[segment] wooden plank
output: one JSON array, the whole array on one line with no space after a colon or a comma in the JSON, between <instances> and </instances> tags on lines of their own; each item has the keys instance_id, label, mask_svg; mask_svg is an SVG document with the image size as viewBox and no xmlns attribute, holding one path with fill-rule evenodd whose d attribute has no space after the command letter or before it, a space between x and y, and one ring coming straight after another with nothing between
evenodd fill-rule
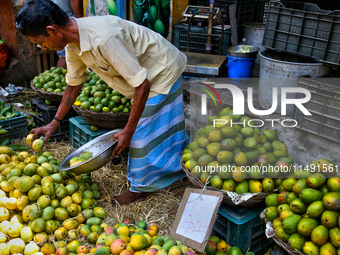
<instances>
[{"instance_id":1,"label":"wooden plank","mask_svg":"<svg viewBox=\"0 0 340 255\"><path fill-rule=\"evenodd\" d=\"M43 54L43 62L44 70L43 71L47 70L48 69L47 54Z\"/></svg>"},{"instance_id":2,"label":"wooden plank","mask_svg":"<svg viewBox=\"0 0 340 255\"><path fill-rule=\"evenodd\" d=\"M55 65L54 62L55 61L54 58L55 53L54 52L50 54L50 68L54 66Z\"/></svg>"}]
</instances>

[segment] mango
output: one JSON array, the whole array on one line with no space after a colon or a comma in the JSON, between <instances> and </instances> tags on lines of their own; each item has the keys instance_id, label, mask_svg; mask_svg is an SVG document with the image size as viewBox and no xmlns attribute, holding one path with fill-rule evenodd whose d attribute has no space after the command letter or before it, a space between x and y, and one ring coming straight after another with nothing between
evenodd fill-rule
<instances>
[{"instance_id":1,"label":"mango","mask_svg":"<svg viewBox=\"0 0 340 255\"><path fill-rule=\"evenodd\" d=\"M306 181L308 187L313 188L319 188L325 184L326 180L325 176L320 173L315 173L308 177Z\"/></svg>"},{"instance_id":2,"label":"mango","mask_svg":"<svg viewBox=\"0 0 340 255\"><path fill-rule=\"evenodd\" d=\"M340 190L340 178L336 177L332 177L327 180L327 186L330 192L339 192Z\"/></svg>"},{"instance_id":3,"label":"mango","mask_svg":"<svg viewBox=\"0 0 340 255\"><path fill-rule=\"evenodd\" d=\"M337 251L335 247L330 243L329 242L325 244L320 247L320 255L337 255Z\"/></svg>"},{"instance_id":4,"label":"mango","mask_svg":"<svg viewBox=\"0 0 340 255\"><path fill-rule=\"evenodd\" d=\"M305 213L307 209L307 205L303 203L301 199L299 198L295 199L294 199L290 205L290 208L293 213L299 214L303 214Z\"/></svg>"},{"instance_id":5,"label":"mango","mask_svg":"<svg viewBox=\"0 0 340 255\"><path fill-rule=\"evenodd\" d=\"M249 190L249 185L247 180L244 180L246 181L238 182L236 183L235 192L238 194L243 194L248 192Z\"/></svg>"},{"instance_id":6,"label":"mango","mask_svg":"<svg viewBox=\"0 0 340 255\"><path fill-rule=\"evenodd\" d=\"M307 207L307 215L312 218L319 218L326 209L324 206L322 201L316 201L312 203Z\"/></svg>"},{"instance_id":7,"label":"mango","mask_svg":"<svg viewBox=\"0 0 340 255\"><path fill-rule=\"evenodd\" d=\"M327 210L323 212L321 216L321 223L326 227L329 229L333 228L338 225L339 213L340 212L336 211Z\"/></svg>"},{"instance_id":8,"label":"mango","mask_svg":"<svg viewBox=\"0 0 340 255\"><path fill-rule=\"evenodd\" d=\"M271 207L272 206L276 207L280 205L278 201L278 194L272 194L268 195L265 199L265 203L267 207Z\"/></svg>"},{"instance_id":9,"label":"mango","mask_svg":"<svg viewBox=\"0 0 340 255\"><path fill-rule=\"evenodd\" d=\"M279 226L282 226L282 222L280 218L277 218L273 221L272 225L274 229Z\"/></svg>"},{"instance_id":10,"label":"mango","mask_svg":"<svg viewBox=\"0 0 340 255\"><path fill-rule=\"evenodd\" d=\"M284 192L280 192L278 196L278 199L277 199L280 205L281 204L288 204L287 199L288 201L289 192L283 191Z\"/></svg>"},{"instance_id":11,"label":"mango","mask_svg":"<svg viewBox=\"0 0 340 255\"><path fill-rule=\"evenodd\" d=\"M265 213L266 218L270 221L273 222L276 218L280 217L279 216L277 212L277 208L275 206L271 206L271 207L266 208Z\"/></svg>"},{"instance_id":12,"label":"mango","mask_svg":"<svg viewBox=\"0 0 340 255\"><path fill-rule=\"evenodd\" d=\"M315 227L312 232L311 235L311 240L316 244L320 246L321 246L327 243L329 234L328 231L328 230L325 226L321 225Z\"/></svg>"},{"instance_id":13,"label":"mango","mask_svg":"<svg viewBox=\"0 0 340 255\"><path fill-rule=\"evenodd\" d=\"M338 192L331 192L324 195L324 196L322 200L323 201L323 205L329 210L340 210L340 193Z\"/></svg>"},{"instance_id":14,"label":"mango","mask_svg":"<svg viewBox=\"0 0 340 255\"><path fill-rule=\"evenodd\" d=\"M289 204L290 205L293 200L299 197L297 196L296 196L294 192L290 192L287 199L287 204Z\"/></svg>"},{"instance_id":15,"label":"mango","mask_svg":"<svg viewBox=\"0 0 340 255\"><path fill-rule=\"evenodd\" d=\"M304 188L299 194L299 198L306 204L310 204L315 201L321 200L323 196L321 192L318 190L310 188Z\"/></svg>"},{"instance_id":16,"label":"mango","mask_svg":"<svg viewBox=\"0 0 340 255\"><path fill-rule=\"evenodd\" d=\"M330 241L334 247L339 248L340 248L340 228L336 227L334 228L332 228L329 232L329 237Z\"/></svg>"},{"instance_id":17,"label":"mango","mask_svg":"<svg viewBox=\"0 0 340 255\"><path fill-rule=\"evenodd\" d=\"M294 185L292 189L292 190L295 194L295 195L299 196L299 194L303 189L308 188L306 181L306 179L299 179Z\"/></svg>"},{"instance_id":18,"label":"mango","mask_svg":"<svg viewBox=\"0 0 340 255\"><path fill-rule=\"evenodd\" d=\"M320 187L319 190L320 191L321 191L323 195L324 195L330 192L327 186L328 185L324 185Z\"/></svg>"},{"instance_id":19,"label":"mango","mask_svg":"<svg viewBox=\"0 0 340 255\"><path fill-rule=\"evenodd\" d=\"M300 221L301 221L302 217L299 215L292 215L290 216L289 216L282 221L282 226L284 230L287 234L293 234L297 232L297 226Z\"/></svg>"},{"instance_id":20,"label":"mango","mask_svg":"<svg viewBox=\"0 0 340 255\"><path fill-rule=\"evenodd\" d=\"M264 178L262 181L263 192L268 193L272 192L275 188L275 183L273 179L269 178Z\"/></svg>"},{"instance_id":21,"label":"mango","mask_svg":"<svg viewBox=\"0 0 340 255\"><path fill-rule=\"evenodd\" d=\"M314 228L318 226L318 220L311 218L308 217L301 219L297 226L297 230L300 235L306 237L310 237L312 232Z\"/></svg>"},{"instance_id":22,"label":"mango","mask_svg":"<svg viewBox=\"0 0 340 255\"><path fill-rule=\"evenodd\" d=\"M297 249L297 250L301 251L303 250L303 246L307 240L305 237L303 237L297 233L294 233L289 237L288 242L289 246L293 249Z\"/></svg>"},{"instance_id":23,"label":"mango","mask_svg":"<svg viewBox=\"0 0 340 255\"><path fill-rule=\"evenodd\" d=\"M303 246L303 253L307 255L312 255L319 254L319 246L315 245L312 241L307 241Z\"/></svg>"},{"instance_id":24,"label":"mango","mask_svg":"<svg viewBox=\"0 0 340 255\"><path fill-rule=\"evenodd\" d=\"M297 182L297 180L293 178L289 178L285 180L284 180L282 184L282 185L286 191L291 192L295 183Z\"/></svg>"},{"instance_id":25,"label":"mango","mask_svg":"<svg viewBox=\"0 0 340 255\"><path fill-rule=\"evenodd\" d=\"M262 191L262 183L260 181L256 180L254 180L250 179L248 183L249 183L249 192L252 193L261 193Z\"/></svg>"},{"instance_id":26,"label":"mango","mask_svg":"<svg viewBox=\"0 0 340 255\"><path fill-rule=\"evenodd\" d=\"M336 168L334 164L334 163L327 159L319 159L316 163L318 170L324 174L325 176L330 177L335 176L336 174Z\"/></svg>"},{"instance_id":27,"label":"mango","mask_svg":"<svg viewBox=\"0 0 340 255\"><path fill-rule=\"evenodd\" d=\"M274 229L275 231L276 236L283 241L287 243L289 239L290 235L284 231L284 230L282 226L279 226Z\"/></svg>"},{"instance_id":28,"label":"mango","mask_svg":"<svg viewBox=\"0 0 340 255\"><path fill-rule=\"evenodd\" d=\"M287 204L282 204L278 206L277 209L278 214L279 214L283 211L286 210L290 210L290 206Z\"/></svg>"}]
</instances>

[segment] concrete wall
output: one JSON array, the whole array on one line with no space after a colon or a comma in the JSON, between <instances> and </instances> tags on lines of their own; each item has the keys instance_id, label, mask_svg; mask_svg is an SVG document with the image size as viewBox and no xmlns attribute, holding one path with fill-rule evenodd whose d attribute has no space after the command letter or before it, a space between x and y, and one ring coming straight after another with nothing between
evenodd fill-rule
<instances>
[{"instance_id":1,"label":"concrete wall","mask_svg":"<svg viewBox=\"0 0 340 255\"><path fill-rule=\"evenodd\" d=\"M324 158L326 158L332 161L339 166L339 172L340 170L340 143L334 142L324 138L308 133L297 128L286 128L277 123L276 122L272 128L270 122L265 121L265 125L262 129L268 128L273 129L278 133L280 141L286 144L288 151L294 158L296 163L300 164L304 167L308 166L312 161ZM218 115L220 110L228 106L232 107L232 98L227 95L221 95L223 106L216 107L212 100L207 99L208 113L205 117L201 115L201 99L200 95L191 93L188 83L184 83L184 106L186 121L186 129L189 134L191 139L193 139L198 129L209 124L207 120L208 116ZM246 109L246 115L253 119L270 119L267 117L263 117L255 116ZM283 120L284 118L279 115L271 115L270 118ZM257 109L261 109L256 101L253 106Z\"/></svg>"}]
</instances>

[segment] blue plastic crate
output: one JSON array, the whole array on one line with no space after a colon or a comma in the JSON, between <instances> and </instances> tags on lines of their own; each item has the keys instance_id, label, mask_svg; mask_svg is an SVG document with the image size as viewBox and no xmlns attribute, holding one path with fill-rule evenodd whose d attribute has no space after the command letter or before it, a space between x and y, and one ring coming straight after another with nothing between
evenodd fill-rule
<instances>
[{"instance_id":1,"label":"blue plastic crate","mask_svg":"<svg viewBox=\"0 0 340 255\"><path fill-rule=\"evenodd\" d=\"M243 252L241 253L245 253L248 249L258 255L266 253L269 249L272 244L273 244L272 239L267 239L265 232L265 224L259 215L263 210L266 206L259 206L251 208L242 209L235 207L228 206L222 203L218 211L218 217L213 227L212 235L216 235L220 238L225 239L228 244L232 246L237 246Z\"/></svg>"},{"instance_id":2,"label":"blue plastic crate","mask_svg":"<svg viewBox=\"0 0 340 255\"><path fill-rule=\"evenodd\" d=\"M26 115L22 113L19 113L20 116L7 120L0 121L1 130L2 129L9 131L5 134L1 134L0 136L0 140L6 139L9 138L11 142L15 140L20 140L25 137L27 136L28 132L27 124Z\"/></svg>"},{"instance_id":3,"label":"blue plastic crate","mask_svg":"<svg viewBox=\"0 0 340 255\"><path fill-rule=\"evenodd\" d=\"M69 119L70 127L70 132L71 144L73 148L78 148L97 137L101 135L110 131L112 130L107 129L103 129L96 132L92 131L89 124L79 116L78 117L74 117Z\"/></svg>"}]
</instances>

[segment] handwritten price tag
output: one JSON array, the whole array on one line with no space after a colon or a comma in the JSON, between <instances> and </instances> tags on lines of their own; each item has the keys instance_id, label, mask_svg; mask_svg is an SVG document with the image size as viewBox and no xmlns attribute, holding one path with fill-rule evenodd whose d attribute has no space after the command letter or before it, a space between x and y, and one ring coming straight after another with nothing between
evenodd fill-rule
<instances>
[{"instance_id":1,"label":"handwritten price tag","mask_svg":"<svg viewBox=\"0 0 340 255\"><path fill-rule=\"evenodd\" d=\"M183 196L182 202L178 210L174 224L171 231L170 235L174 240L178 240L186 245L204 253L204 249L212 230L212 227L216 219L217 212L222 200L223 196L221 192L211 191L205 190L201 196L201 190L197 189L187 188Z\"/></svg>"}]
</instances>

